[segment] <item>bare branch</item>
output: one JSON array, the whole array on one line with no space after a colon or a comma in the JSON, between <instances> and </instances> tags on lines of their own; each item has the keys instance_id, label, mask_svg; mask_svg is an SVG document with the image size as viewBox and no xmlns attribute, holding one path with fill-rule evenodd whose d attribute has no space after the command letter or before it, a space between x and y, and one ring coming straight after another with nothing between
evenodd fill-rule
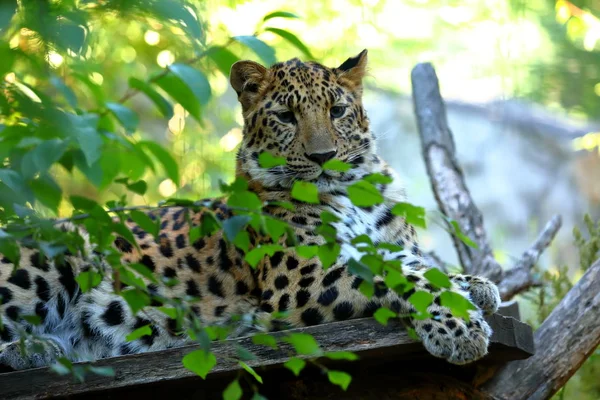
<instances>
[{"instance_id":1,"label":"bare branch","mask_svg":"<svg viewBox=\"0 0 600 400\"><path fill-rule=\"evenodd\" d=\"M555 215L546 225L533 244L521 257L512 268L504 273L501 281L498 286L503 300L509 300L517 294L522 292L533 286L539 286L541 283L531 272L543 252L550 244L558 232L562 224L562 220L559 215Z\"/></svg>"},{"instance_id":2,"label":"bare branch","mask_svg":"<svg viewBox=\"0 0 600 400\"><path fill-rule=\"evenodd\" d=\"M448 125L444 103L440 95L438 81L435 71L431 64L425 63L416 65L412 72L413 98L416 117L421 138L423 155L431 182L433 191L439 207L443 214L457 222L463 233L472 239L478 245L477 249L468 246L456 237L452 238L461 263L466 273L471 274L486 276L498 282L502 274L502 269L493 256L483 224L483 217L473 200L465 183L463 173L455 157L455 147L452 135Z\"/></svg>"},{"instance_id":3,"label":"bare branch","mask_svg":"<svg viewBox=\"0 0 600 400\"><path fill-rule=\"evenodd\" d=\"M536 352L534 356L526 360L511 362L496 374L492 380L486 383L484 390L497 399L519 400L524 399L548 399L559 390L578 369L581 365L600 344L600 318L598 318L600 307L600 258L587 271L534 334Z\"/></svg>"}]
</instances>

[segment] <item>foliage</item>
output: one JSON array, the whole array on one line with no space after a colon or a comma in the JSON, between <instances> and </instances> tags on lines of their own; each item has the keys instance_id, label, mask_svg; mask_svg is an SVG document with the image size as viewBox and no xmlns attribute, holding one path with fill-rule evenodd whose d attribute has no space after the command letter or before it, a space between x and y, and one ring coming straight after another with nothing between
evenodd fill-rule
<instances>
[{"instance_id":1,"label":"foliage","mask_svg":"<svg viewBox=\"0 0 600 400\"><path fill-rule=\"evenodd\" d=\"M585 362L576 373L555 397L559 399L565 398L596 399L600 397L600 385L597 378L600 367L600 348L598 348ZM569 269L566 265L553 272L547 271L543 273L544 284L540 290L536 302L538 309L538 320L536 325L541 324L575 284L574 279L569 276ZM587 213L584 218L584 223L587 230L586 234L582 233L576 226L573 230L574 241L579 250L580 258L580 267L575 272L576 277L583 275L592 264L600 258L600 220L595 223Z\"/></svg>"}]
</instances>

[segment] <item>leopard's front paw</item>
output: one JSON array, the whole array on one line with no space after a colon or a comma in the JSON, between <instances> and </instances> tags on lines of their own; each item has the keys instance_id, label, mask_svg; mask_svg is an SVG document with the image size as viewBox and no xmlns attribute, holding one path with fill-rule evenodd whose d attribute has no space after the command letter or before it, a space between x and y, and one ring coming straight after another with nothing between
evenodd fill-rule
<instances>
[{"instance_id":1,"label":"leopard's front paw","mask_svg":"<svg viewBox=\"0 0 600 400\"><path fill-rule=\"evenodd\" d=\"M468 292L473 303L482 310L485 315L489 315L496 312L501 302L499 291L496 285L486 278L476 276L458 275L449 275L452 281L456 284L463 290Z\"/></svg>"},{"instance_id":2,"label":"leopard's front paw","mask_svg":"<svg viewBox=\"0 0 600 400\"><path fill-rule=\"evenodd\" d=\"M470 319L469 323L459 318L454 317L448 313L435 315L434 319L420 320L413 320L412 323L418 336L422 339L423 344L428 351L434 356L445 359L451 363L460 365L472 362L482 358L487 354L489 341L491 334L491 329L479 312L469 311Z\"/></svg>"},{"instance_id":3,"label":"leopard's front paw","mask_svg":"<svg viewBox=\"0 0 600 400\"><path fill-rule=\"evenodd\" d=\"M59 358L63 356L63 351L59 345L52 340L48 339L39 339L27 338L22 343L19 341L11 342L0 345L0 365L8 367L14 370L19 370L42 367L50 365Z\"/></svg>"}]
</instances>

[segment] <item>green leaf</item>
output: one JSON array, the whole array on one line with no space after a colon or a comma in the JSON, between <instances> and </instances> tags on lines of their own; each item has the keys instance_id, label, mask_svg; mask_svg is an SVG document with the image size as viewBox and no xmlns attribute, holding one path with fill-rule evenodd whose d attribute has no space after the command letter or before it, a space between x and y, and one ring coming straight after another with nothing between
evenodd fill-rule
<instances>
[{"instance_id":1,"label":"green leaf","mask_svg":"<svg viewBox=\"0 0 600 400\"><path fill-rule=\"evenodd\" d=\"M191 91L202 106L206 105L210 99L211 95L211 89L209 81L202 72L186 64L174 63L167 68L184 83Z\"/></svg>"},{"instance_id":2,"label":"green leaf","mask_svg":"<svg viewBox=\"0 0 600 400\"><path fill-rule=\"evenodd\" d=\"M323 164L322 168L325 170L330 170L344 172L348 171L351 167L351 165L340 160L336 159L331 159Z\"/></svg>"},{"instance_id":3,"label":"green leaf","mask_svg":"<svg viewBox=\"0 0 600 400\"><path fill-rule=\"evenodd\" d=\"M243 361L239 361L239 365L241 366L249 373L260 383L262 384L263 382L262 377L255 372L255 370L244 362Z\"/></svg>"},{"instance_id":4,"label":"green leaf","mask_svg":"<svg viewBox=\"0 0 600 400\"><path fill-rule=\"evenodd\" d=\"M145 231L149 233L156 238L158 237L160 226L160 222L157 220L153 221L146 213L136 210L132 210L129 215L136 224Z\"/></svg>"},{"instance_id":5,"label":"green leaf","mask_svg":"<svg viewBox=\"0 0 600 400\"><path fill-rule=\"evenodd\" d=\"M203 237L210 236L215 233L221 230L221 225L219 221L216 217L212 212L205 212L201 215L200 224L200 233L199 237ZM195 240L190 240L191 243L194 243Z\"/></svg>"},{"instance_id":6,"label":"green leaf","mask_svg":"<svg viewBox=\"0 0 600 400\"><path fill-rule=\"evenodd\" d=\"M363 180L353 184L347 188L348 195L351 201L355 206L362 207L371 207L371 206L383 203L384 199L381 194L374 185L370 183Z\"/></svg>"},{"instance_id":7,"label":"green leaf","mask_svg":"<svg viewBox=\"0 0 600 400\"><path fill-rule=\"evenodd\" d=\"M243 209L254 210L256 211L262 209L262 202L256 194L252 192L246 191L241 192L235 192L231 194L227 201L227 205L230 207Z\"/></svg>"},{"instance_id":8,"label":"green leaf","mask_svg":"<svg viewBox=\"0 0 600 400\"><path fill-rule=\"evenodd\" d=\"M352 258L348 260L348 272L353 275L358 276L365 280L367 282L372 283L374 275L370 268L361 262Z\"/></svg>"},{"instance_id":9,"label":"green leaf","mask_svg":"<svg viewBox=\"0 0 600 400\"><path fill-rule=\"evenodd\" d=\"M372 184L389 184L393 182L393 178L391 176L382 174L380 173L375 173L365 176L363 179L368 182Z\"/></svg>"},{"instance_id":10,"label":"green leaf","mask_svg":"<svg viewBox=\"0 0 600 400\"><path fill-rule=\"evenodd\" d=\"M369 299L373 297L375 291L373 282L371 282L364 280L366 281L361 282L358 289L363 295Z\"/></svg>"},{"instance_id":11,"label":"green leaf","mask_svg":"<svg viewBox=\"0 0 600 400\"><path fill-rule=\"evenodd\" d=\"M71 134L76 139L85 158L86 164L89 168L101 158L101 151L103 144L102 137L98 131L98 124L99 118L97 114L82 114L84 115L67 114L72 128Z\"/></svg>"},{"instance_id":12,"label":"green leaf","mask_svg":"<svg viewBox=\"0 0 600 400\"><path fill-rule=\"evenodd\" d=\"M182 362L185 368L195 373L199 376L205 379L210 370L215 366L217 361L215 356L213 353L202 350L197 350L188 354L183 358Z\"/></svg>"},{"instance_id":13,"label":"green leaf","mask_svg":"<svg viewBox=\"0 0 600 400\"><path fill-rule=\"evenodd\" d=\"M117 119L126 130L128 133L132 133L136 130L139 123L139 118L137 114L128 108L118 103L106 103L106 106Z\"/></svg>"},{"instance_id":14,"label":"green leaf","mask_svg":"<svg viewBox=\"0 0 600 400\"><path fill-rule=\"evenodd\" d=\"M328 373L328 378L331 383L340 386L345 392L351 382L352 378L348 373L341 371L329 370Z\"/></svg>"},{"instance_id":15,"label":"green leaf","mask_svg":"<svg viewBox=\"0 0 600 400\"><path fill-rule=\"evenodd\" d=\"M264 30L274 33L279 36L291 43L295 47L299 50L310 59L314 58L310 51L302 41L296 36L290 32L282 29L274 28L269 27Z\"/></svg>"},{"instance_id":16,"label":"green leaf","mask_svg":"<svg viewBox=\"0 0 600 400\"><path fill-rule=\"evenodd\" d=\"M127 265L128 268L136 272L150 281L156 283L158 282L156 276L149 268L142 264L138 263L132 263Z\"/></svg>"},{"instance_id":17,"label":"green leaf","mask_svg":"<svg viewBox=\"0 0 600 400\"><path fill-rule=\"evenodd\" d=\"M338 351L336 352L329 352L325 354L326 357L333 360L343 360L354 361L359 359L358 355L354 353L347 351Z\"/></svg>"},{"instance_id":18,"label":"green leaf","mask_svg":"<svg viewBox=\"0 0 600 400\"><path fill-rule=\"evenodd\" d=\"M407 223L416 226L426 229L425 209L422 207L415 206L409 203L401 202L396 204L395 204L391 211L393 215L404 217Z\"/></svg>"},{"instance_id":19,"label":"green leaf","mask_svg":"<svg viewBox=\"0 0 600 400\"><path fill-rule=\"evenodd\" d=\"M440 295L441 305L450 309L452 315L463 318L469 322L469 317L468 310L476 310L476 307L467 299L461 295L455 292L445 291Z\"/></svg>"},{"instance_id":20,"label":"green leaf","mask_svg":"<svg viewBox=\"0 0 600 400\"><path fill-rule=\"evenodd\" d=\"M194 117L196 121L201 122L201 103L190 87L178 77L173 74L167 74L155 80L154 83L167 93L168 95L178 103Z\"/></svg>"},{"instance_id":21,"label":"green leaf","mask_svg":"<svg viewBox=\"0 0 600 400\"><path fill-rule=\"evenodd\" d=\"M254 36L234 36L233 39L251 49L268 67L277 62L274 49L259 39Z\"/></svg>"},{"instance_id":22,"label":"green leaf","mask_svg":"<svg viewBox=\"0 0 600 400\"><path fill-rule=\"evenodd\" d=\"M417 291L411 295L408 300L415 308L419 313L427 315L428 313L427 309L431 304L434 298L433 294L423 291Z\"/></svg>"},{"instance_id":23,"label":"green leaf","mask_svg":"<svg viewBox=\"0 0 600 400\"><path fill-rule=\"evenodd\" d=\"M133 314L135 315L139 311L145 307L150 305L150 299L148 295L144 292L138 289L128 289L122 291L121 295L126 301L130 307Z\"/></svg>"},{"instance_id":24,"label":"green leaf","mask_svg":"<svg viewBox=\"0 0 600 400\"><path fill-rule=\"evenodd\" d=\"M30 187L32 190L37 201L57 213L62 197L62 191L60 187L50 176L47 175L30 182Z\"/></svg>"},{"instance_id":25,"label":"green leaf","mask_svg":"<svg viewBox=\"0 0 600 400\"><path fill-rule=\"evenodd\" d=\"M235 62L240 61L238 57L230 51L223 47L217 46L215 47L211 47L206 53L207 57L211 59L217 66L218 69L227 77L229 77L231 67Z\"/></svg>"},{"instance_id":26,"label":"green leaf","mask_svg":"<svg viewBox=\"0 0 600 400\"><path fill-rule=\"evenodd\" d=\"M88 270L80 273L75 279L79 285L82 292L85 293L89 292L93 288L98 286L102 280L102 275L97 272L92 270Z\"/></svg>"},{"instance_id":27,"label":"green leaf","mask_svg":"<svg viewBox=\"0 0 600 400\"><path fill-rule=\"evenodd\" d=\"M169 152L157 143L148 141L138 142L138 145L141 146L151 152L158 160L164 168L167 175L176 185L179 185L179 168L176 162Z\"/></svg>"},{"instance_id":28,"label":"green leaf","mask_svg":"<svg viewBox=\"0 0 600 400\"><path fill-rule=\"evenodd\" d=\"M318 252L318 256L321 262L323 269L327 269L333 265L336 261L341 251L341 246L337 243L326 243L326 244L319 246Z\"/></svg>"},{"instance_id":29,"label":"green leaf","mask_svg":"<svg viewBox=\"0 0 600 400\"><path fill-rule=\"evenodd\" d=\"M96 375L108 377L113 377L115 376L115 372L113 368L109 367L98 367L90 365L87 367L89 371Z\"/></svg>"},{"instance_id":30,"label":"green leaf","mask_svg":"<svg viewBox=\"0 0 600 400\"><path fill-rule=\"evenodd\" d=\"M240 231L236 236L233 242L236 247L244 251L244 252L248 252L251 244L250 239L250 237L247 231Z\"/></svg>"},{"instance_id":31,"label":"green leaf","mask_svg":"<svg viewBox=\"0 0 600 400\"><path fill-rule=\"evenodd\" d=\"M5 257L12 263L17 267L19 266L20 258L20 247L14 239L9 237L7 238L0 238L0 253Z\"/></svg>"},{"instance_id":32,"label":"green leaf","mask_svg":"<svg viewBox=\"0 0 600 400\"><path fill-rule=\"evenodd\" d=\"M462 232L459 225L457 221L453 220L449 221L452 226L454 230L454 234L465 244L473 248L478 249L478 247L476 243Z\"/></svg>"},{"instance_id":33,"label":"green leaf","mask_svg":"<svg viewBox=\"0 0 600 400\"><path fill-rule=\"evenodd\" d=\"M306 362L302 359L294 357L293 357L284 363L284 367L292 371L295 376L299 376L301 372L304 368L306 366Z\"/></svg>"},{"instance_id":34,"label":"green leaf","mask_svg":"<svg viewBox=\"0 0 600 400\"><path fill-rule=\"evenodd\" d=\"M283 250L283 248L281 245L271 244L267 244L265 245L261 245L255 248L246 254L245 259L251 266L254 269L262 259L267 255L272 256L275 252Z\"/></svg>"},{"instance_id":35,"label":"green leaf","mask_svg":"<svg viewBox=\"0 0 600 400\"><path fill-rule=\"evenodd\" d=\"M253 398L252 396L251 400L268 400L267 398L258 393L254 393Z\"/></svg>"},{"instance_id":36,"label":"green leaf","mask_svg":"<svg viewBox=\"0 0 600 400\"><path fill-rule=\"evenodd\" d=\"M136 340L144 336L148 336L152 335L152 330L150 326L151 325L145 325L133 331L126 336L126 341L129 342Z\"/></svg>"},{"instance_id":37,"label":"green leaf","mask_svg":"<svg viewBox=\"0 0 600 400\"><path fill-rule=\"evenodd\" d=\"M153 102L165 118L169 119L173 117L174 114L172 105L159 93L151 86L147 83L134 77L129 77L129 86L142 92Z\"/></svg>"},{"instance_id":38,"label":"green leaf","mask_svg":"<svg viewBox=\"0 0 600 400\"><path fill-rule=\"evenodd\" d=\"M308 259L312 258L318 254L319 250L319 246L313 245L307 245L305 246L297 246L295 249L297 254L301 257Z\"/></svg>"},{"instance_id":39,"label":"green leaf","mask_svg":"<svg viewBox=\"0 0 600 400\"><path fill-rule=\"evenodd\" d=\"M312 183L300 181L295 181L291 191L291 196L295 199L303 202L315 204L319 204L320 202L318 194L318 189L316 185Z\"/></svg>"},{"instance_id":40,"label":"green leaf","mask_svg":"<svg viewBox=\"0 0 600 400\"><path fill-rule=\"evenodd\" d=\"M42 321L40 316L36 315L20 315L21 319L22 318L29 323L36 326L40 325ZM0 332L2 329L2 327L0 327Z\"/></svg>"},{"instance_id":41,"label":"green leaf","mask_svg":"<svg viewBox=\"0 0 600 400\"><path fill-rule=\"evenodd\" d=\"M77 108L77 99L73 91L66 85L62 79L56 76L52 76L50 79L50 83L60 92L68 103L72 108Z\"/></svg>"},{"instance_id":42,"label":"green leaf","mask_svg":"<svg viewBox=\"0 0 600 400\"><path fill-rule=\"evenodd\" d=\"M450 288L451 284L450 280L447 275L443 273L443 272L436 268L432 268L424 273L424 277L431 283L435 286L439 288Z\"/></svg>"},{"instance_id":43,"label":"green leaf","mask_svg":"<svg viewBox=\"0 0 600 400\"><path fill-rule=\"evenodd\" d=\"M286 158L284 157L275 157L270 153L265 151L260 154L258 160L259 164L261 168L266 168L266 169L278 166L285 165L286 163Z\"/></svg>"},{"instance_id":44,"label":"green leaf","mask_svg":"<svg viewBox=\"0 0 600 400\"><path fill-rule=\"evenodd\" d=\"M85 211L90 211L99 205L94 201L90 199L83 197L75 195L71 195L70 198L71 203L75 209L77 209Z\"/></svg>"},{"instance_id":45,"label":"green leaf","mask_svg":"<svg viewBox=\"0 0 600 400\"><path fill-rule=\"evenodd\" d=\"M263 345L276 349L278 348L276 338L269 334L259 333L252 336L252 342L255 344L259 345Z\"/></svg>"},{"instance_id":46,"label":"green leaf","mask_svg":"<svg viewBox=\"0 0 600 400\"><path fill-rule=\"evenodd\" d=\"M296 14L291 12L285 11L276 11L266 15L263 19L263 21L266 21L273 18L282 18L297 19L301 17Z\"/></svg>"},{"instance_id":47,"label":"green leaf","mask_svg":"<svg viewBox=\"0 0 600 400\"><path fill-rule=\"evenodd\" d=\"M54 139L46 140L30 151L22 158L21 165L21 172L25 179L31 179L39 172L46 173L54 163L56 163L62 156L68 147L68 143L66 140Z\"/></svg>"},{"instance_id":48,"label":"green leaf","mask_svg":"<svg viewBox=\"0 0 600 400\"><path fill-rule=\"evenodd\" d=\"M236 379L229 384L223 392L223 400L237 400L241 399L243 393L240 385L238 380Z\"/></svg>"},{"instance_id":49,"label":"green leaf","mask_svg":"<svg viewBox=\"0 0 600 400\"><path fill-rule=\"evenodd\" d=\"M140 180L130 184L127 184L127 188L131 191L135 193L140 195L144 195L146 193L147 189L147 184L144 180Z\"/></svg>"},{"instance_id":50,"label":"green leaf","mask_svg":"<svg viewBox=\"0 0 600 400\"><path fill-rule=\"evenodd\" d=\"M241 232L247 225L251 218L250 216L244 215L237 215L228 219L223 222L223 229L227 240L232 241L235 239L239 232Z\"/></svg>"},{"instance_id":51,"label":"green leaf","mask_svg":"<svg viewBox=\"0 0 600 400\"><path fill-rule=\"evenodd\" d=\"M316 356L321 354L321 350L318 344L312 335L303 333L293 333L282 339L289 343L293 346L297 353L297 354L304 355Z\"/></svg>"},{"instance_id":52,"label":"green leaf","mask_svg":"<svg viewBox=\"0 0 600 400\"><path fill-rule=\"evenodd\" d=\"M27 188L23 179L19 173L13 170L7 169L0 169L0 182L4 183L7 186L15 192L19 194L19 193L23 194L30 190Z\"/></svg>"},{"instance_id":53,"label":"green leaf","mask_svg":"<svg viewBox=\"0 0 600 400\"><path fill-rule=\"evenodd\" d=\"M389 319L397 316L397 314L389 309L384 307L380 307L373 315L373 317L382 325L387 326L388 322Z\"/></svg>"}]
</instances>

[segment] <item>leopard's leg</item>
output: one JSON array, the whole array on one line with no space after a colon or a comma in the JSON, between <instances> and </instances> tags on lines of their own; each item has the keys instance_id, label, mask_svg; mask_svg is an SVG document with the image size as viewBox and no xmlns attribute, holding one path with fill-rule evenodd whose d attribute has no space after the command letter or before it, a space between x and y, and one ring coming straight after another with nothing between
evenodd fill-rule
<instances>
[{"instance_id":1,"label":"leopard's leg","mask_svg":"<svg viewBox=\"0 0 600 400\"><path fill-rule=\"evenodd\" d=\"M483 311L484 314L489 315L494 313L498 310L501 300L498 288L493 282L486 278L477 276L458 274L448 274L448 276L456 285L470 294L470 300Z\"/></svg>"},{"instance_id":2,"label":"leopard's leg","mask_svg":"<svg viewBox=\"0 0 600 400\"><path fill-rule=\"evenodd\" d=\"M435 356L444 358L456 365L478 360L486 354L491 330L484 319L480 310L472 311L468 322L461 318L452 316L449 309L440 305L440 291L436 291L423 276L425 270L415 270L404 267L407 278L415 284L415 288L401 296L385 287L381 278L377 276L375 295L369 300L358 290L362 279L348 274L346 265L337 264L324 271L318 262L303 260L292 254L275 253L270 262L265 265L266 273L261 274L261 282L263 297L260 309L267 312L280 311L288 311L287 321L296 326L312 325L367 316L371 316L379 307L385 306L402 315L408 315L416 311L407 299L417 290L431 292L434 296L434 301L428 309L434 318L422 320L407 318L428 351ZM468 298L468 293L453 283L452 290Z\"/></svg>"}]
</instances>

